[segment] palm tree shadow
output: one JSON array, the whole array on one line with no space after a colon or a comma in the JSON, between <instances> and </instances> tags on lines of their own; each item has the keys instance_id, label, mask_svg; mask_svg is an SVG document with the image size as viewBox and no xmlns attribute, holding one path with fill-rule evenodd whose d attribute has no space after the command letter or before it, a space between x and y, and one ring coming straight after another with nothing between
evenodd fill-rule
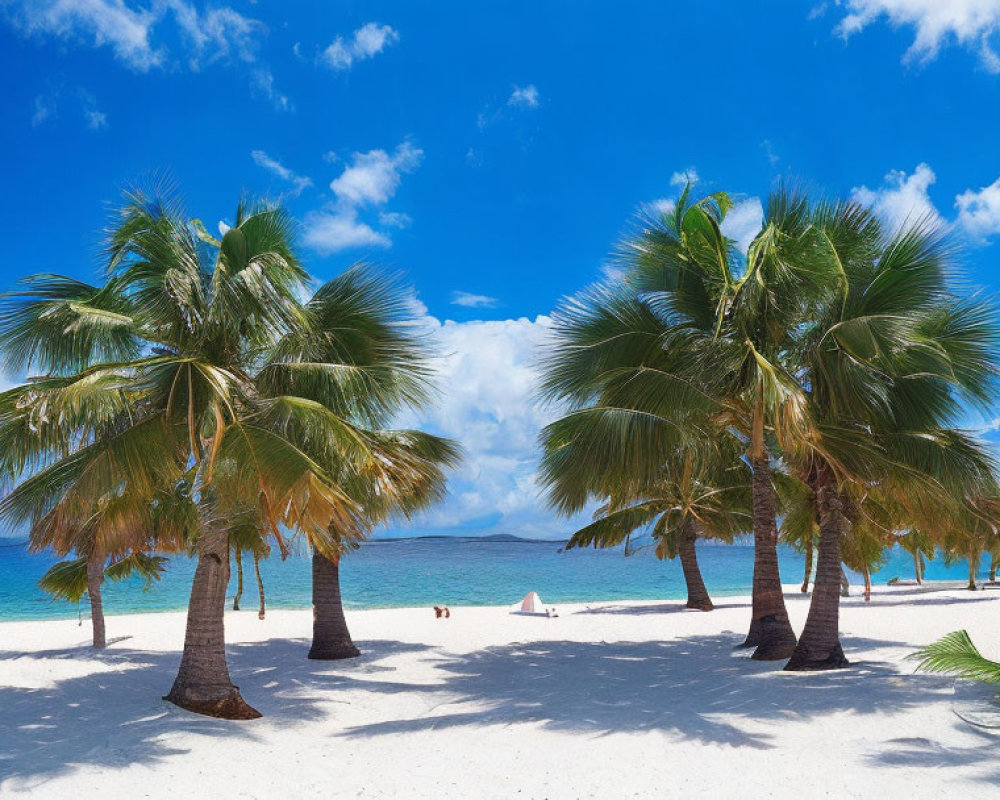
<instances>
[{"instance_id":1,"label":"palm tree shadow","mask_svg":"<svg viewBox=\"0 0 1000 800\"><path fill-rule=\"evenodd\" d=\"M351 728L340 736L377 736L453 727L537 723L554 730L601 735L623 732L661 731L699 742L760 749L773 748L772 736L741 723L775 723L850 710L860 714L894 711L915 705L939 703L948 681L936 676L902 675L889 663L865 663L848 670L820 673L783 673L780 664L751 661L746 652L733 654L734 633L687 637L672 641L596 643L549 641L499 646L456 657L443 657L438 664L444 680L427 688L444 696L433 716L392 720ZM896 643L847 638L850 649L885 646Z\"/></svg>"},{"instance_id":2,"label":"palm tree shadow","mask_svg":"<svg viewBox=\"0 0 1000 800\"><path fill-rule=\"evenodd\" d=\"M71 673L41 688L0 685L0 787L11 779L18 781L18 788L31 789L33 784L87 765L115 769L137 764L152 766L172 756L184 755L187 750L176 747L177 733L260 740L254 723L225 721L184 712L160 699L172 683L180 658L179 651L157 652L114 647L97 654L88 647L23 653L0 650L0 661L24 660L14 674L31 675L33 662L59 660L57 671ZM232 678L252 704L264 713L266 720L302 722L327 715L324 703L338 684L338 673L368 677L379 673L383 659L425 647L394 641L371 641L360 643L366 653L348 666L344 663L307 661L308 641L276 639L227 647Z\"/></svg>"},{"instance_id":3,"label":"palm tree shadow","mask_svg":"<svg viewBox=\"0 0 1000 800\"><path fill-rule=\"evenodd\" d=\"M698 615L706 612L687 608L684 603L660 603L645 605L618 605L612 604L588 607L574 612L574 614L589 615L598 615L603 614L627 616L638 616L662 614L687 613ZM715 610L730 608L750 608L750 602L735 602L713 601Z\"/></svg>"}]
</instances>

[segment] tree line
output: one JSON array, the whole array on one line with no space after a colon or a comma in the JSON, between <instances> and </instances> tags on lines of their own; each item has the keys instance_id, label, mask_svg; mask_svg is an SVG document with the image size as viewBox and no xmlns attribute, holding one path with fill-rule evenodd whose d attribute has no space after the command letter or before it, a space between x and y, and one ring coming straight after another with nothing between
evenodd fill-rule
<instances>
[{"instance_id":1,"label":"tree line","mask_svg":"<svg viewBox=\"0 0 1000 800\"><path fill-rule=\"evenodd\" d=\"M985 297L958 293L957 255L946 236L925 219L889 230L871 210L853 202L830 202L781 188L769 197L761 229L745 253L723 231L733 201L723 192L695 199L687 186L670 212L641 218L619 245L615 276L561 302L542 359L540 395L560 408L560 417L541 432L541 478L553 509L566 515L597 505L593 521L571 537L569 546L614 546L641 530L652 535L659 557L680 557L692 609L713 607L697 567L696 540L752 534L755 549L751 617L745 642L758 659L785 660L787 670L846 667L838 625L843 563L867 575L897 539L913 552L917 566L938 547L975 559L996 546L1000 501L996 466L987 445L957 425L967 409L991 407L998 378L996 309ZM238 720L258 716L231 681L225 657L224 614L233 551L242 579L242 553L287 555L290 536L303 536L312 552L314 631L310 659L358 656L344 617L339 588L339 560L381 522L420 511L444 496L447 471L462 457L458 444L423 431L392 429L394 417L433 401L433 346L415 323L405 285L361 263L318 287L294 250L294 222L281 207L241 201L232 227L216 238L168 190L129 192L108 229L101 282L90 284L53 273L30 276L0 299L0 351L7 371L32 377L0 395L0 472L11 489L0 502L0 519L30 528L30 547L67 556L42 583L65 598L90 597L95 647L106 644L101 597L102 581L138 574L154 580L165 566L164 552L196 556L180 670L166 699L191 711ZM778 533L807 553L805 591L815 549L816 573L806 626L797 636L788 619L778 571Z\"/></svg>"}]
</instances>

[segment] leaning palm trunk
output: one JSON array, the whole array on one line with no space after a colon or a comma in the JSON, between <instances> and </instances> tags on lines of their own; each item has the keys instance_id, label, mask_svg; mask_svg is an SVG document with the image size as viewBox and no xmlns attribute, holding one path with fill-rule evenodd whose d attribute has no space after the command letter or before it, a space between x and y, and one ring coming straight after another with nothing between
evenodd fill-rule
<instances>
[{"instance_id":1,"label":"leaning palm trunk","mask_svg":"<svg viewBox=\"0 0 1000 800\"><path fill-rule=\"evenodd\" d=\"M864 587L864 598L865 602L871 602L871 597L872 583L870 569L866 563L863 567Z\"/></svg>"},{"instance_id":2,"label":"leaning palm trunk","mask_svg":"<svg viewBox=\"0 0 1000 800\"><path fill-rule=\"evenodd\" d=\"M698 537L695 522L688 520L684 525L681 536L678 550L688 594L686 608L704 611L711 611L714 607L703 580L697 560L696 543Z\"/></svg>"},{"instance_id":3,"label":"leaning palm trunk","mask_svg":"<svg viewBox=\"0 0 1000 800\"><path fill-rule=\"evenodd\" d=\"M185 709L210 716L228 719L254 719L262 715L245 702L230 677L225 655L224 616L226 592L230 573L228 543L224 532L204 530L198 543L198 563L193 581L189 605L183 655L175 682L165 699Z\"/></svg>"},{"instance_id":4,"label":"leaning palm trunk","mask_svg":"<svg viewBox=\"0 0 1000 800\"><path fill-rule=\"evenodd\" d=\"M969 582L967 588L971 591L976 591L977 589L976 581L978 564L980 559L980 556L978 552L973 552L969 557Z\"/></svg>"},{"instance_id":5,"label":"leaning palm trunk","mask_svg":"<svg viewBox=\"0 0 1000 800\"><path fill-rule=\"evenodd\" d=\"M915 549L913 553L916 584L922 585L923 581L923 570L922 557L919 550Z\"/></svg>"},{"instance_id":6,"label":"leaning palm trunk","mask_svg":"<svg viewBox=\"0 0 1000 800\"><path fill-rule=\"evenodd\" d=\"M255 552L254 555L254 568L259 594L259 605L258 618L264 621L266 612L266 603L265 592L260 569L260 554Z\"/></svg>"},{"instance_id":7,"label":"leaning palm trunk","mask_svg":"<svg viewBox=\"0 0 1000 800\"><path fill-rule=\"evenodd\" d=\"M812 534L806 539L805 550L804 577L802 585L800 589L801 593L808 593L813 563L813 545Z\"/></svg>"},{"instance_id":8,"label":"leaning palm trunk","mask_svg":"<svg viewBox=\"0 0 1000 800\"><path fill-rule=\"evenodd\" d=\"M234 611L240 611L240 602L243 591L243 577L242 549L238 544L235 548L234 557L237 569L237 589L234 597L233 606Z\"/></svg>"},{"instance_id":9,"label":"leaning palm trunk","mask_svg":"<svg viewBox=\"0 0 1000 800\"><path fill-rule=\"evenodd\" d=\"M817 568L809 611L804 629L785 670L824 670L849 666L839 640L839 607L842 572L840 541L848 522L843 513L843 505L828 467L822 466L814 487L820 524Z\"/></svg>"},{"instance_id":10,"label":"leaning palm trunk","mask_svg":"<svg viewBox=\"0 0 1000 800\"><path fill-rule=\"evenodd\" d=\"M93 647L97 649L106 648L106 633L101 590L104 579L104 571L105 559L100 553L92 553L88 558L86 566L87 586L88 597L90 602L93 633Z\"/></svg>"},{"instance_id":11,"label":"leaning palm trunk","mask_svg":"<svg viewBox=\"0 0 1000 800\"><path fill-rule=\"evenodd\" d=\"M339 581L339 559L330 559L314 549L312 563L314 624L312 645L307 658L319 660L337 660L359 656L360 652L351 639L343 609Z\"/></svg>"},{"instance_id":12,"label":"leaning palm trunk","mask_svg":"<svg viewBox=\"0 0 1000 800\"><path fill-rule=\"evenodd\" d=\"M776 498L771 478L769 461L766 452L763 457L752 459L752 489L754 548L754 566L752 596L752 618L749 633L744 643L746 647L757 647L752 657L757 660L776 660L789 658L796 644L796 638L788 618L783 596L778 565L777 545Z\"/></svg>"}]
</instances>

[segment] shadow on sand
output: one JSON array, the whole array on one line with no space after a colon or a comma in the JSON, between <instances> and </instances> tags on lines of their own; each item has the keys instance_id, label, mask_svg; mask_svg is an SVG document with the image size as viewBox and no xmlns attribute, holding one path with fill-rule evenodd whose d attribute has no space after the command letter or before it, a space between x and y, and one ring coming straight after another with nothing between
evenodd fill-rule
<instances>
[{"instance_id":1,"label":"shadow on sand","mask_svg":"<svg viewBox=\"0 0 1000 800\"><path fill-rule=\"evenodd\" d=\"M172 734L187 733L256 739L254 724L213 719L182 711L160 699L170 689L180 658L180 652L157 652L112 648L97 655L88 647L27 653L0 651L0 660L25 660L48 659L65 659L91 671L86 675L58 680L50 687L30 689L0 685L0 783L11 778L27 779L27 785L84 765L121 769L135 763L151 766L165 758L186 753L168 744ZM424 646L392 641L359 642L366 655L349 662L318 662L305 659L310 644L307 640L277 639L227 647L231 676L249 700L270 720L299 722L326 716L322 703L336 702L336 692L367 676L389 669L379 662L401 653L425 650ZM393 683L368 681L384 692L393 692Z\"/></svg>"},{"instance_id":2,"label":"shadow on sand","mask_svg":"<svg viewBox=\"0 0 1000 800\"><path fill-rule=\"evenodd\" d=\"M764 749L772 746L769 735L745 731L738 723L743 719L782 721L849 710L861 714L896 711L920 704L947 702L951 679L922 675L900 675L894 666L882 663L858 663L848 670L822 673L783 673L780 664L751 661L747 651L734 651L735 632L717 636L694 636L663 642L584 643L569 641L546 641L490 648L462 656L442 658L437 666L444 674L444 682L424 688L449 698L436 708L458 707L454 712L419 718L387 721L346 730L344 736L373 736L462 726L501 725L524 722L540 723L552 729L597 734L659 730L703 742ZM845 647L855 650L896 644L864 639L845 639Z\"/></svg>"}]
</instances>

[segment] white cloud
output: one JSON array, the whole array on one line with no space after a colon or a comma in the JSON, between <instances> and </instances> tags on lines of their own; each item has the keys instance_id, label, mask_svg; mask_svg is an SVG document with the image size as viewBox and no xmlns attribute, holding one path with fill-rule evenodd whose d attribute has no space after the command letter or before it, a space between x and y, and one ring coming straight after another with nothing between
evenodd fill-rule
<instances>
[{"instance_id":1,"label":"white cloud","mask_svg":"<svg viewBox=\"0 0 1000 800\"><path fill-rule=\"evenodd\" d=\"M56 117L57 111L57 103L55 95L39 95L34 98L33 107L33 113L31 119L31 126L36 127Z\"/></svg>"},{"instance_id":2,"label":"white cloud","mask_svg":"<svg viewBox=\"0 0 1000 800\"><path fill-rule=\"evenodd\" d=\"M1000 59L989 41L1000 29L1000 4L995 0L845 0L847 12L836 27L837 32L846 38L885 16L893 27L909 26L915 29L915 38L904 57L905 61L925 62L934 59L942 46L953 42L977 52L985 68L991 72L1000 72Z\"/></svg>"},{"instance_id":3,"label":"white cloud","mask_svg":"<svg viewBox=\"0 0 1000 800\"><path fill-rule=\"evenodd\" d=\"M757 197L749 197L736 202L726 215L721 227L723 233L728 237L736 241L741 252L745 254L750 244L756 236L760 232L764 215L761 200Z\"/></svg>"},{"instance_id":4,"label":"white cloud","mask_svg":"<svg viewBox=\"0 0 1000 800\"><path fill-rule=\"evenodd\" d=\"M515 87L506 104L512 106L526 108L536 108L539 104L539 94L535 85L531 84L525 87L515 86Z\"/></svg>"},{"instance_id":5,"label":"white cloud","mask_svg":"<svg viewBox=\"0 0 1000 800\"><path fill-rule=\"evenodd\" d=\"M350 69L356 61L360 61L374 57L389 45L399 41L399 33L388 25L380 25L374 22L370 22L355 31L348 41L339 35L321 54L321 61L332 69L340 71Z\"/></svg>"},{"instance_id":6,"label":"white cloud","mask_svg":"<svg viewBox=\"0 0 1000 800\"><path fill-rule=\"evenodd\" d=\"M647 213L656 216L660 216L672 213L676 205L675 199L664 197L642 205L642 210Z\"/></svg>"},{"instance_id":7,"label":"white cloud","mask_svg":"<svg viewBox=\"0 0 1000 800\"><path fill-rule=\"evenodd\" d=\"M683 187L688 184L697 184L699 181L698 173L694 167L690 167L682 171L675 171L670 178L670 185Z\"/></svg>"},{"instance_id":8,"label":"white cloud","mask_svg":"<svg viewBox=\"0 0 1000 800\"><path fill-rule=\"evenodd\" d=\"M341 175L329 185L340 200L356 206L385 204L395 193L401 180L401 174L411 172L417 167L422 159L423 152L407 142L402 142L392 155L380 149L354 154L351 164L346 167Z\"/></svg>"},{"instance_id":9,"label":"white cloud","mask_svg":"<svg viewBox=\"0 0 1000 800\"><path fill-rule=\"evenodd\" d=\"M265 151L259 150L251 151L251 157L255 164L267 170L292 186L293 187L284 194L289 197L297 197L307 188L314 184L309 177L299 175L268 155Z\"/></svg>"},{"instance_id":10,"label":"white cloud","mask_svg":"<svg viewBox=\"0 0 1000 800\"><path fill-rule=\"evenodd\" d=\"M93 130L100 130L108 127L107 117L106 113L96 110L86 110L84 113L87 123L87 127Z\"/></svg>"},{"instance_id":11,"label":"white cloud","mask_svg":"<svg viewBox=\"0 0 1000 800\"><path fill-rule=\"evenodd\" d=\"M387 248L391 246L391 241L388 236L375 230L367 224L359 221L355 208L322 210L311 212L305 216L303 240L305 245L324 253L331 253L346 249L370 246Z\"/></svg>"},{"instance_id":12,"label":"white cloud","mask_svg":"<svg viewBox=\"0 0 1000 800\"><path fill-rule=\"evenodd\" d=\"M272 72L267 68L254 69L251 75L251 87L255 93L270 101L273 107L279 111L293 111L294 107L289 97L280 92L276 87Z\"/></svg>"},{"instance_id":13,"label":"white cloud","mask_svg":"<svg viewBox=\"0 0 1000 800\"><path fill-rule=\"evenodd\" d=\"M451 304L469 308L496 308L499 304L499 299L490 296L475 294L463 291L453 291L451 299Z\"/></svg>"},{"instance_id":14,"label":"white cloud","mask_svg":"<svg viewBox=\"0 0 1000 800\"><path fill-rule=\"evenodd\" d=\"M392 227L402 229L408 227L412 222L412 218L407 214L399 212L380 212L378 216L380 224L386 227Z\"/></svg>"},{"instance_id":15,"label":"white cloud","mask_svg":"<svg viewBox=\"0 0 1000 800\"><path fill-rule=\"evenodd\" d=\"M958 210L957 224L971 236L982 241L988 237L1000 233L1000 178L988 186L983 187L976 191L969 189L956 197L955 205Z\"/></svg>"},{"instance_id":16,"label":"white cloud","mask_svg":"<svg viewBox=\"0 0 1000 800\"><path fill-rule=\"evenodd\" d=\"M537 440L539 430L557 416L557 412L534 401L538 379L536 367L540 347L545 340L552 321L542 315L533 321L527 318L459 323L424 317L429 333L436 341L442 354L438 371L440 394L433 407L400 421L403 426L417 426L456 439L465 448L465 460L449 479L449 494L443 502L417 518L408 527L430 532L476 527L527 536L564 536L586 517L582 515L574 521L563 520L547 509L537 478L539 451Z\"/></svg>"},{"instance_id":17,"label":"white cloud","mask_svg":"<svg viewBox=\"0 0 1000 800\"><path fill-rule=\"evenodd\" d=\"M932 169L925 163L920 163L912 174L908 175L902 170L891 171L884 178L882 186L873 190L865 186L855 187L851 193L854 200L872 208L891 229L895 230L906 224L926 221L932 224L943 224L943 219L931 201L928 192L936 177Z\"/></svg>"},{"instance_id":18,"label":"white cloud","mask_svg":"<svg viewBox=\"0 0 1000 800\"><path fill-rule=\"evenodd\" d=\"M354 154L341 173L329 186L337 199L320 210L309 213L305 219L304 243L324 253L362 246L391 247L391 238L383 231L377 230L359 218L363 209L383 207L396 194L402 175L417 169L424 153L405 140L391 154L380 149ZM379 210L378 217L383 228L405 228L412 221L409 216L401 213Z\"/></svg>"},{"instance_id":19,"label":"white cloud","mask_svg":"<svg viewBox=\"0 0 1000 800\"><path fill-rule=\"evenodd\" d=\"M254 61L258 39L266 30L262 23L242 15L228 7L216 7L200 11L193 3L182 0L155 0L146 6L127 0L12 0L4 4L3 14L25 35L56 38L63 41L88 44L98 48L109 48L118 60L134 71L144 72L168 65L169 55L167 48L156 41L156 33L171 20L184 48L184 56L190 68L197 70L202 64L233 58L247 62Z\"/></svg>"}]
</instances>

